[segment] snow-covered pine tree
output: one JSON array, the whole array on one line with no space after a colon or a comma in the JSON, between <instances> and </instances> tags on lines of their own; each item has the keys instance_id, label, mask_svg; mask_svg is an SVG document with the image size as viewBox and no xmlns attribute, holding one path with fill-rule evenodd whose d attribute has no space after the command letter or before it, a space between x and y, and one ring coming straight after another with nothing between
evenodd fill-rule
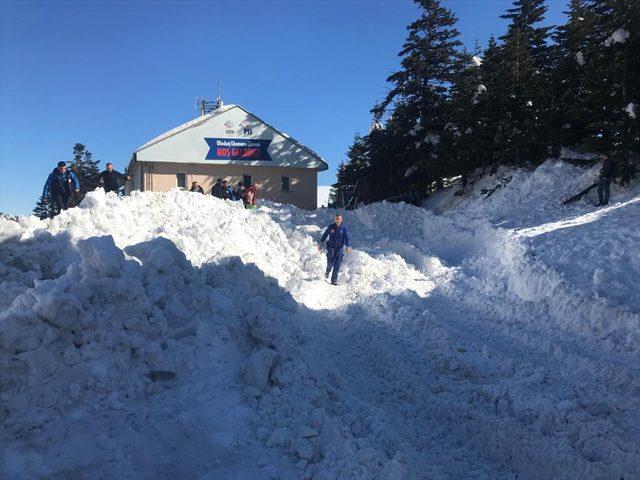
<instances>
[{"instance_id":1,"label":"snow-covered pine tree","mask_svg":"<svg viewBox=\"0 0 640 480\"><path fill-rule=\"evenodd\" d=\"M521 164L542 162L549 152L548 146L552 135L549 120L551 116L551 89L550 76L551 66L547 41L550 28L537 26L544 18L546 7L543 0L516 0L513 7L503 17L511 20L507 33L502 38L504 42L501 48L499 68L499 75L503 83L500 92L504 99L500 104L505 106L503 128L501 133L502 157L503 162Z\"/></svg>"},{"instance_id":2,"label":"snow-covered pine tree","mask_svg":"<svg viewBox=\"0 0 640 480\"><path fill-rule=\"evenodd\" d=\"M401 59L401 69L391 75L387 79L393 86L386 98L372 110L378 121L393 102L392 119L387 122L384 135L377 132L375 136L385 140L386 145L371 144L371 161L374 174L387 173L385 178L395 186L396 193L401 194L419 189L423 194L431 183L451 173L451 169L438 156L438 145L445 132L446 119L445 106L448 95L448 85L451 80L460 45L459 34L455 27L456 17L436 0L415 0L421 10L421 16L408 26L408 36L399 55ZM398 142L389 156L389 142Z\"/></svg>"},{"instance_id":3,"label":"snow-covered pine tree","mask_svg":"<svg viewBox=\"0 0 640 480\"><path fill-rule=\"evenodd\" d=\"M486 152L480 139L481 127L484 121L481 98L486 92L486 87L483 82L480 68L482 64L480 46L477 41L473 52L469 52L465 49L460 56L453 75L447 111L447 126L448 134L444 136L443 141L442 155L448 158L448 162L455 172L461 175L466 180L468 174L481 166L482 160L486 158Z\"/></svg>"},{"instance_id":4,"label":"snow-covered pine tree","mask_svg":"<svg viewBox=\"0 0 640 480\"><path fill-rule=\"evenodd\" d=\"M586 82L589 88L588 104L591 110L590 121L586 128L589 142L594 150L618 154L621 168L619 173L628 178L634 169L640 149L640 126L638 116L640 101L640 32L640 3L617 0L591 0L597 20L591 51L592 62L586 72Z\"/></svg>"},{"instance_id":5,"label":"snow-covered pine tree","mask_svg":"<svg viewBox=\"0 0 640 480\"><path fill-rule=\"evenodd\" d=\"M70 206L77 206L87 192L95 190L99 185L99 161L93 159L92 153L86 149L84 145L80 143L76 143L73 150L73 159L70 168L76 175L80 183L80 194L79 198L72 197L70 200Z\"/></svg>"},{"instance_id":6,"label":"snow-covered pine tree","mask_svg":"<svg viewBox=\"0 0 640 480\"><path fill-rule=\"evenodd\" d=\"M594 11L589 7L588 0L570 0L568 11L564 12L568 19L566 23L558 27L553 36L555 44L553 57L555 65L552 80L554 91L554 109L552 122L554 135L552 139L555 148L563 146L582 149L586 134L586 126L590 120L591 114L588 102L590 94L585 80L593 59L593 39L597 21Z\"/></svg>"}]
</instances>

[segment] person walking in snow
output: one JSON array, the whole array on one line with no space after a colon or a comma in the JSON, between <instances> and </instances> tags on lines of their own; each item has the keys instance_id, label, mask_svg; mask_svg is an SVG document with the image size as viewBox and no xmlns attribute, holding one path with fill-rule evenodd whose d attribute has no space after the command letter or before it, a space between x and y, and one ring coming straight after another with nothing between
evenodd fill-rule
<instances>
[{"instance_id":1,"label":"person walking in snow","mask_svg":"<svg viewBox=\"0 0 640 480\"><path fill-rule=\"evenodd\" d=\"M598 198L599 200L596 206L603 206L608 205L610 194L610 184L615 172L615 166L613 161L607 154L602 154L598 156L602 162L602 165L599 176L598 189Z\"/></svg>"},{"instance_id":2,"label":"person walking in snow","mask_svg":"<svg viewBox=\"0 0 640 480\"><path fill-rule=\"evenodd\" d=\"M126 181L130 180L130 176L119 172L115 171L112 163L106 163L106 170L100 173L99 178L100 183L103 187L106 193L111 192L115 192L117 195L120 188L119 179Z\"/></svg>"},{"instance_id":3,"label":"person walking in snow","mask_svg":"<svg viewBox=\"0 0 640 480\"><path fill-rule=\"evenodd\" d=\"M61 160L58 165L49 175L45 183L42 194L43 198L50 198L56 203L57 211L54 215L58 214L63 210L67 210L69 199L73 192L79 192L80 188L80 184L76 175L68 169L65 162Z\"/></svg>"},{"instance_id":4,"label":"person walking in snow","mask_svg":"<svg viewBox=\"0 0 640 480\"><path fill-rule=\"evenodd\" d=\"M325 231L318 246L318 250L322 250L322 245L329 237L326 244L327 252L327 265L324 278L328 279L331 273L331 281L332 285L336 285L341 264L344 256L343 249L346 245L346 251L348 254L351 250L349 237L347 228L342 224L343 218L341 214L334 215L334 222Z\"/></svg>"},{"instance_id":5,"label":"person walking in snow","mask_svg":"<svg viewBox=\"0 0 640 480\"><path fill-rule=\"evenodd\" d=\"M222 200L224 192L222 183L223 183L221 178L218 178L212 188L211 193L214 197L221 198Z\"/></svg>"},{"instance_id":6,"label":"person walking in snow","mask_svg":"<svg viewBox=\"0 0 640 480\"><path fill-rule=\"evenodd\" d=\"M199 185L197 181L193 181L195 182L192 182L192 186L189 191L191 192L195 192L199 193L204 194L204 192L203 188Z\"/></svg>"}]
</instances>

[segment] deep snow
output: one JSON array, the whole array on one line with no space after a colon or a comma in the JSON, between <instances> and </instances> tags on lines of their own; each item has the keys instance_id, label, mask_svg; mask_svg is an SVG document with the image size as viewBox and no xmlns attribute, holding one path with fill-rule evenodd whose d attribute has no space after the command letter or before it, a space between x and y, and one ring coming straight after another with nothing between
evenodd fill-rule
<instances>
[{"instance_id":1,"label":"deep snow","mask_svg":"<svg viewBox=\"0 0 640 480\"><path fill-rule=\"evenodd\" d=\"M270 203L253 212L209 196L175 191L164 194L138 192L122 199L96 191L78 207L46 222L23 216L18 222L0 217L0 400L0 471L8 478L224 478L537 479L638 478L640 474L640 244L640 188L612 188L612 205L601 209L592 208L593 196L563 208L560 201L593 182L596 171L550 161L533 172L507 170L483 179L465 196L454 196L455 187L431 198L422 209L402 204L376 204L345 214L355 248L346 258L339 287L331 287L322 279L324 257L314 246L333 211L306 211ZM486 200L480 191L505 184Z\"/></svg>"}]
</instances>

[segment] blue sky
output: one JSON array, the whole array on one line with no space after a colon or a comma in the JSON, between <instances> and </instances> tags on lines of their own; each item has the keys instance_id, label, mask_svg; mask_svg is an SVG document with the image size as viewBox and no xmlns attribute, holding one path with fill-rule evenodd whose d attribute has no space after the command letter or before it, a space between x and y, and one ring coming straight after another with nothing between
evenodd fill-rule
<instances>
[{"instance_id":1,"label":"blue sky","mask_svg":"<svg viewBox=\"0 0 640 480\"><path fill-rule=\"evenodd\" d=\"M69 160L74 143L83 142L103 164L110 161L121 171L136 148L153 137L197 116L195 97L215 98L218 77L225 103L238 103L322 154L331 168L318 176L320 185L334 183L336 169L357 131L367 133L372 105L384 96L388 88L385 78L398 67L398 52L406 35L406 26L418 16L418 9L411 1L337 1L154 2L4 1L0 1L0 212L25 215L31 211L47 175L59 160ZM512 2L508 0L445 0L441 2L457 14L463 42L472 48L476 36L484 46L490 34L502 35L506 23L498 17ZM566 1L549 0L548 23L562 23Z\"/></svg>"}]
</instances>

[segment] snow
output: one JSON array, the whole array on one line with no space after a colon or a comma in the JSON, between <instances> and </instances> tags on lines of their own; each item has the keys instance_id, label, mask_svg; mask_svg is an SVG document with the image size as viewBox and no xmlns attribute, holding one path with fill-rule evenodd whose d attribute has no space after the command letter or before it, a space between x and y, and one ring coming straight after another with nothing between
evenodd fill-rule
<instances>
[{"instance_id":1,"label":"snow","mask_svg":"<svg viewBox=\"0 0 640 480\"><path fill-rule=\"evenodd\" d=\"M619 28L610 36L605 40L604 45L608 47L615 43L625 43L628 38L629 38L630 34L628 31L622 28Z\"/></svg>"},{"instance_id":2,"label":"snow","mask_svg":"<svg viewBox=\"0 0 640 480\"><path fill-rule=\"evenodd\" d=\"M481 84L477 86L477 93L478 95L487 91L487 87L485 85Z\"/></svg>"},{"instance_id":3,"label":"snow","mask_svg":"<svg viewBox=\"0 0 640 480\"><path fill-rule=\"evenodd\" d=\"M637 105L634 103L630 102L626 107L625 110L628 114L631 119L636 119L636 111Z\"/></svg>"},{"instance_id":4,"label":"snow","mask_svg":"<svg viewBox=\"0 0 640 480\"><path fill-rule=\"evenodd\" d=\"M477 56L473 56L471 61L471 65L469 66L476 67L480 67L482 64L482 60L481 58Z\"/></svg>"},{"instance_id":5,"label":"snow","mask_svg":"<svg viewBox=\"0 0 640 480\"><path fill-rule=\"evenodd\" d=\"M456 196L457 184L426 201L425 208L384 203L344 212L355 249L346 256L338 288L323 281L324 255L315 248L323 228L332 221L333 210L306 211L268 202L251 212L238 204L188 192L137 192L121 199L100 190L89 194L81 206L50 220L0 218L0 392L0 467L8 478L242 478L439 479L636 478L640 468L640 254L640 188L612 185L612 205L595 210L593 195L563 208L558 203L593 182L598 172L550 160L533 172L505 169L475 182L465 195ZM501 178L503 186L485 200L482 190L493 187Z\"/></svg>"},{"instance_id":6,"label":"snow","mask_svg":"<svg viewBox=\"0 0 640 480\"><path fill-rule=\"evenodd\" d=\"M577 63L581 66L583 66L585 65L585 61L583 53L579 51L575 55Z\"/></svg>"},{"instance_id":7,"label":"snow","mask_svg":"<svg viewBox=\"0 0 640 480\"><path fill-rule=\"evenodd\" d=\"M424 139L424 143L425 142L434 146L440 143L440 136L436 134L430 133L428 133Z\"/></svg>"}]
</instances>

